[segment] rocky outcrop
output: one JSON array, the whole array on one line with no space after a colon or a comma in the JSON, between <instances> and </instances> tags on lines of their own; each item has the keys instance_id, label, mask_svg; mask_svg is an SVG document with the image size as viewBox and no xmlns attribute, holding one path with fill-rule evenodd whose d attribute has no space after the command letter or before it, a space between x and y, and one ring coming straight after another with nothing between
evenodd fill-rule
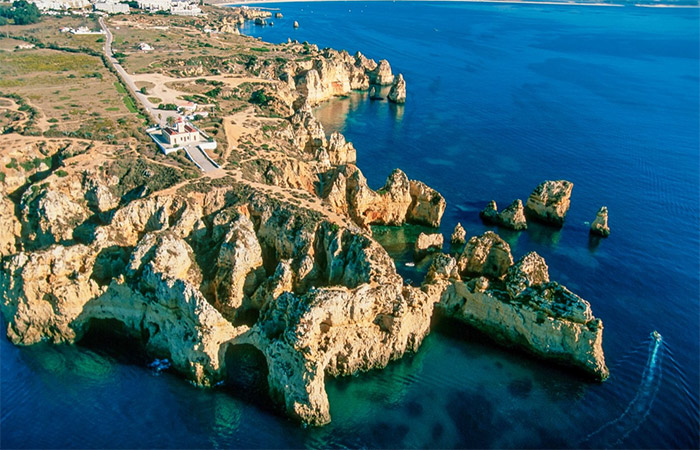
<instances>
[{"instance_id":1,"label":"rocky outcrop","mask_svg":"<svg viewBox=\"0 0 700 450\"><path fill-rule=\"evenodd\" d=\"M340 132L334 132L330 137L328 141L328 151L330 164L337 165L356 164L356 151L352 143L346 142L345 138Z\"/></svg>"},{"instance_id":2,"label":"rocky outcrop","mask_svg":"<svg viewBox=\"0 0 700 450\"><path fill-rule=\"evenodd\" d=\"M419 261L429 253L443 250L442 249L443 243L443 235L439 233L430 234L422 233L421 231L416 241L414 247L414 258Z\"/></svg>"},{"instance_id":3,"label":"rocky outcrop","mask_svg":"<svg viewBox=\"0 0 700 450\"><path fill-rule=\"evenodd\" d=\"M603 323L593 316L589 303L574 294L563 286L549 280L548 268L543 259L534 252L526 255L514 265L508 268L504 281L483 276L468 277L460 280L456 274L454 259L448 256L436 257L422 288L429 296L440 299L436 307L445 315L467 323L484 332L503 344L522 348L541 357L580 369L599 380L604 380L609 375L602 348Z\"/></svg>"},{"instance_id":4,"label":"rocky outcrop","mask_svg":"<svg viewBox=\"0 0 700 450\"><path fill-rule=\"evenodd\" d=\"M528 199L525 206L525 213L537 220L557 226L562 226L570 205L570 198L574 183L564 180L546 181L537 186Z\"/></svg>"},{"instance_id":5,"label":"rocky outcrop","mask_svg":"<svg viewBox=\"0 0 700 450\"><path fill-rule=\"evenodd\" d=\"M367 70L356 64L356 59L352 57L345 51L341 52L326 48L322 53L310 61L287 62L283 68L283 75L281 79L288 82L292 80L289 87L295 87L299 94L305 98L310 104L314 105L334 97L347 95L353 90L365 90L369 88L370 81Z\"/></svg>"},{"instance_id":6,"label":"rocky outcrop","mask_svg":"<svg viewBox=\"0 0 700 450\"><path fill-rule=\"evenodd\" d=\"M527 223L523 205L521 200L517 199L514 202L501 212L498 212L496 201L490 201L486 208L480 212L480 216L484 222L493 224L516 230L522 230L527 229Z\"/></svg>"},{"instance_id":7,"label":"rocky outcrop","mask_svg":"<svg viewBox=\"0 0 700 450\"><path fill-rule=\"evenodd\" d=\"M294 145L299 149L306 151L313 152L318 149L327 145L326 136L322 125L314 116L311 109L311 105L305 101L296 111L290 119L292 127L294 139Z\"/></svg>"},{"instance_id":8,"label":"rocky outcrop","mask_svg":"<svg viewBox=\"0 0 700 450\"><path fill-rule=\"evenodd\" d=\"M433 227L439 227L442 216L446 208L446 202L443 196L434 189L419 181L411 180L409 184L410 188L409 192L412 200L406 219L412 223L422 224Z\"/></svg>"},{"instance_id":9,"label":"rocky outcrop","mask_svg":"<svg viewBox=\"0 0 700 450\"><path fill-rule=\"evenodd\" d=\"M458 267L461 275L474 277L483 276L496 279L502 279L507 272L513 261L509 244L492 231L488 231L482 235L470 238L458 260Z\"/></svg>"},{"instance_id":10,"label":"rocky outcrop","mask_svg":"<svg viewBox=\"0 0 700 450\"><path fill-rule=\"evenodd\" d=\"M388 96L389 101L399 104L404 104L406 100L406 83L401 73L394 79L390 90Z\"/></svg>"},{"instance_id":11,"label":"rocky outcrop","mask_svg":"<svg viewBox=\"0 0 700 450\"><path fill-rule=\"evenodd\" d=\"M461 224L462 223L457 223L451 236L451 241L450 239L451 244L456 245L461 245L466 243L466 231Z\"/></svg>"},{"instance_id":12,"label":"rocky outcrop","mask_svg":"<svg viewBox=\"0 0 700 450\"><path fill-rule=\"evenodd\" d=\"M361 68L363 71L368 72L374 71L377 67L377 63L372 59L366 57L359 51L355 54L354 58L356 66Z\"/></svg>"},{"instance_id":13,"label":"rocky outcrop","mask_svg":"<svg viewBox=\"0 0 700 450\"><path fill-rule=\"evenodd\" d=\"M293 28L299 28L299 24L298 21L294 21L293 24Z\"/></svg>"},{"instance_id":14,"label":"rocky outcrop","mask_svg":"<svg viewBox=\"0 0 700 450\"><path fill-rule=\"evenodd\" d=\"M228 318L233 319L237 310L241 307L245 293L252 294L253 290L265 277L265 272L263 266L262 250L256 236L253 223L246 215L239 215L235 220L231 222L221 244L216 263L217 271L212 284L214 296L214 306Z\"/></svg>"},{"instance_id":15,"label":"rocky outcrop","mask_svg":"<svg viewBox=\"0 0 700 450\"><path fill-rule=\"evenodd\" d=\"M8 198L6 196L4 192L0 191L0 257L13 254L17 251L17 240L20 236L21 230L21 226L14 213L15 207L14 203Z\"/></svg>"},{"instance_id":16,"label":"rocky outcrop","mask_svg":"<svg viewBox=\"0 0 700 450\"><path fill-rule=\"evenodd\" d=\"M445 208L445 200L438 192L421 182L411 180L399 169L394 170L388 177L384 186L376 192L368 187L366 179L357 167L348 165L332 171L324 178L321 196L337 213L348 214L360 227L367 228L370 224L401 225L406 222L438 227Z\"/></svg>"},{"instance_id":17,"label":"rocky outcrop","mask_svg":"<svg viewBox=\"0 0 700 450\"><path fill-rule=\"evenodd\" d=\"M199 385L211 385L223 379L227 370L224 355L232 345L251 344L263 354L268 365L270 391L289 414L306 423L323 424L331 420L324 382L325 375L340 376L383 366L407 351L415 351L428 331L433 308L432 300L418 289L405 287L386 251L367 236L311 217L301 209L280 206L264 195L254 193L246 197L230 186L187 198L175 194L150 197L134 201L114 212L111 224L96 227L91 243L66 246L56 245L31 253L20 253L5 259L0 279L0 292L8 336L14 343L28 345L44 340L69 343L78 341L97 320L119 320L134 339L143 339L149 353L170 359L174 367ZM394 190L405 192L404 215L410 204L409 181L401 172L391 176L387 195L398 195ZM233 325L241 312L248 309L260 310L258 318L252 325Z\"/></svg>"},{"instance_id":18,"label":"rocky outcrop","mask_svg":"<svg viewBox=\"0 0 700 450\"><path fill-rule=\"evenodd\" d=\"M392 73L390 63L384 59L379 61L378 65L374 69L369 72L369 81L371 84L382 85L391 85L394 80L394 76Z\"/></svg>"},{"instance_id":19,"label":"rocky outcrop","mask_svg":"<svg viewBox=\"0 0 700 450\"><path fill-rule=\"evenodd\" d=\"M591 234L598 235L603 237L607 237L610 233L610 229L608 225L608 211L606 206L602 206L597 213L596 217L591 224L590 231Z\"/></svg>"}]
</instances>

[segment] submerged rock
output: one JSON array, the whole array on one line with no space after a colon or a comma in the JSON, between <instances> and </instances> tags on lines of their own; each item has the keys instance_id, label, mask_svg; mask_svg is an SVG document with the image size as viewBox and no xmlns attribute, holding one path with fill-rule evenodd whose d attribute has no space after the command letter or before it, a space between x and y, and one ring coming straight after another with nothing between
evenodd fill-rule
<instances>
[{"instance_id":1,"label":"submerged rock","mask_svg":"<svg viewBox=\"0 0 700 450\"><path fill-rule=\"evenodd\" d=\"M574 183L564 180L546 181L537 186L529 197L525 206L525 212L529 215L543 222L558 226L562 226L566 215L570 206L570 198Z\"/></svg>"},{"instance_id":2,"label":"submerged rock","mask_svg":"<svg viewBox=\"0 0 700 450\"><path fill-rule=\"evenodd\" d=\"M388 95L388 100L398 104L404 104L406 100L406 83L401 73L394 80L391 88Z\"/></svg>"},{"instance_id":3,"label":"submerged rock","mask_svg":"<svg viewBox=\"0 0 700 450\"><path fill-rule=\"evenodd\" d=\"M598 212L595 219L591 224L590 231L591 234L595 234L603 237L607 237L610 233L610 229L608 225L608 211L606 206L602 206Z\"/></svg>"}]
</instances>

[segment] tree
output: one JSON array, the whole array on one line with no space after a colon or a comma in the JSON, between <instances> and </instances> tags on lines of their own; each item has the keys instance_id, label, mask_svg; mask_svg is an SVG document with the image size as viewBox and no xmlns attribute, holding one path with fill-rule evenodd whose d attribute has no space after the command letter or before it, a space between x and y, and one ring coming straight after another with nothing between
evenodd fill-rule
<instances>
[{"instance_id":1,"label":"tree","mask_svg":"<svg viewBox=\"0 0 700 450\"><path fill-rule=\"evenodd\" d=\"M32 3L29 3L25 0L17 0L13 2L11 11L13 20L16 25L24 25L38 22L41 17L40 11L36 5Z\"/></svg>"}]
</instances>

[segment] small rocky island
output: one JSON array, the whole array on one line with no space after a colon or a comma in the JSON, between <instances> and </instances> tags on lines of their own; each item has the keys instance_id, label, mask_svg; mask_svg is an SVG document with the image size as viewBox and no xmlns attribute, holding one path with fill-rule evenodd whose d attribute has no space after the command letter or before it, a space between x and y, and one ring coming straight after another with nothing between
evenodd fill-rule
<instances>
[{"instance_id":1,"label":"small rocky island","mask_svg":"<svg viewBox=\"0 0 700 450\"><path fill-rule=\"evenodd\" d=\"M421 255L434 253L429 273L421 286L407 286L386 250L373 239L371 225L416 224L439 227L447 203L440 193L396 168L380 190L371 189L361 171L355 148L339 132L328 136L311 107L358 89L368 91L372 85L391 85L390 100L405 102L406 82L401 75L395 77L388 62L295 42L274 46L234 33L234 26L224 41L235 43L245 59L213 59L205 55L172 61L172 53L164 52L156 74L170 83L150 88L163 95L174 89L216 96L220 119L207 129L221 144L213 157L220 167L202 175L188 160L159 156L138 133L122 142L24 133L29 124L6 136L0 154L4 174L0 182L0 292L7 336L14 344L76 343L101 320L119 321L131 338L142 342L153 357L167 358L178 372L199 386L212 386L227 378L227 354L241 346L251 347L265 358L270 396L289 416L307 424L322 425L331 421L324 379L385 367L392 360L419 349L436 311L483 331L506 346L515 346L554 363L568 365L600 381L608 376L602 348L603 323L594 317L589 303L549 278L548 267L542 257L531 252L514 262L509 245L494 232L470 237L459 223L450 242L467 245L454 255L442 254L442 234L425 235L415 250ZM499 214L494 203L488 219L522 228L525 213L556 223L564 221L572 186L569 182L546 182L535 190L524 207L519 199ZM212 9L207 21L220 20L222 29L266 15L237 16ZM159 27L163 17L147 16L120 20L151 21ZM121 28L136 33L141 25L118 22Z\"/></svg>"}]
</instances>

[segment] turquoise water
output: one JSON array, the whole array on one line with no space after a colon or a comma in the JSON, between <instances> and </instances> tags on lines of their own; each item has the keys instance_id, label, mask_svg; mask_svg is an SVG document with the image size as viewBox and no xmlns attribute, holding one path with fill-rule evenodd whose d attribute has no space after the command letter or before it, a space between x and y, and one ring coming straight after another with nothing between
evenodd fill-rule
<instances>
[{"instance_id":1,"label":"turquoise water","mask_svg":"<svg viewBox=\"0 0 700 450\"><path fill-rule=\"evenodd\" d=\"M590 447L698 447L700 243L699 67L698 10L491 4L353 2L278 5L286 17L270 28L248 27L247 32L273 42L286 41L287 37L388 59L408 82L408 102L403 108L368 100L361 93L326 105L317 112L328 130L341 130L358 147L358 164L375 188L395 166L439 189L449 202L441 230L448 233L460 220L470 235L485 231L477 213L492 198L504 207L516 198L524 199L541 180L565 178L575 183L571 209L561 232L538 226L520 234L498 230L511 244L516 258L533 249L546 258L552 276L591 302L594 312L605 322L604 347L612 378L596 385L561 370L491 344L487 339L449 323L439 323L418 352L392 364L384 370L327 382L333 422L322 429L305 429L225 389L199 390L169 372L155 373L141 360L93 348L40 346L19 349L2 339L0 447L196 447L200 448L353 447ZM402 241L411 241L412 230L378 232L406 276L417 281L425 267L407 268L410 255ZM612 234L607 240L589 240L587 225L602 204L609 206ZM665 337L658 346L648 335L655 328ZM302 25L297 31L290 26L295 19Z\"/></svg>"}]
</instances>

